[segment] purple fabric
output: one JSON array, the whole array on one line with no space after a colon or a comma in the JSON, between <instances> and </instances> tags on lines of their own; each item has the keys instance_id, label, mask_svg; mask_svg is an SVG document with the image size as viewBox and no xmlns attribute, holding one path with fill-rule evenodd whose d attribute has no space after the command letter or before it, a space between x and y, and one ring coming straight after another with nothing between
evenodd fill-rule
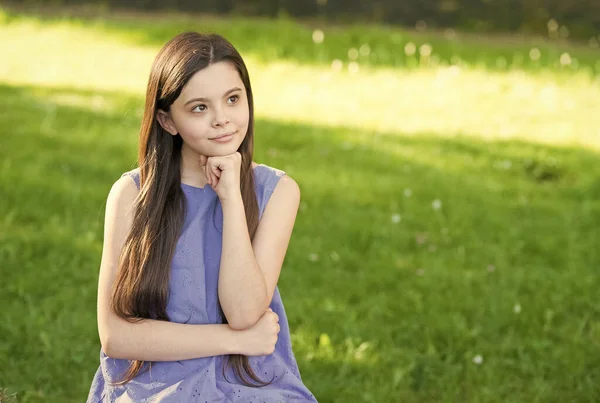
<instances>
[{"instance_id":1,"label":"purple fabric","mask_svg":"<svg viewBox=\"0 0 600 403\"><path fill-rule=\"evenodd\" d=\"M302 381L292 349L288 322L279 290L276 288L270 308L279 315L280 332L274 353L267 356L249 356L250 364L259 378L267 382L274 378L272 384L260 388L244 386L235 376L231 367L226 372L226 379L221 375L226 356L216 356L172 362L155 362L149 371L145 371L123 386L113 386L108 382L118 380L129 364L127 360L109 358L100 350L100 365L94 377L87 401L88 403L105 402L159 402L163 403L216 402L317 402L315 398ZM199 188L181 184L187 200L187 210L184 226L178 242L172 263L167 312L171 321L180 323L199 324L211 324L222 323L219 316L217 288L221 254L223 214L218 196L209 185ZM260 218L278 180L286 173L262 164L254 168L255 182ZM122 174L131 176L139 187L139 168Z\"/></svg>"}]
</instances>

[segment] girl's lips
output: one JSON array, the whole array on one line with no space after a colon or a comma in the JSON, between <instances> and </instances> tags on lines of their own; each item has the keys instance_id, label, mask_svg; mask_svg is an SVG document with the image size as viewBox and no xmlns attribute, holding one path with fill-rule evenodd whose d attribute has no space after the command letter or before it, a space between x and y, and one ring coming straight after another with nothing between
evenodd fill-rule
<instances>
[{"instance_id":1,"label":"girl's lips","mask_svg":"<svg viewBox=\"0 0 600 403\"><path fill-rule=\"evenodd\" d=\"M226 136L220 137L217 139L213 139L211 140L216 141L220 143L226 143L233 138L233 134L229 134Z\"/></svg>"},{"instance_id":2,"label":"girl's lips","mask_svg":"<svg viewBox=\"0 0 600 403\"><path fill-rule=\"evenodd\" d=\"M235 132L230 134L217 138L210 139L217 142L223 143L227 142L232 139Z\"/></svg>"}]
</instances>

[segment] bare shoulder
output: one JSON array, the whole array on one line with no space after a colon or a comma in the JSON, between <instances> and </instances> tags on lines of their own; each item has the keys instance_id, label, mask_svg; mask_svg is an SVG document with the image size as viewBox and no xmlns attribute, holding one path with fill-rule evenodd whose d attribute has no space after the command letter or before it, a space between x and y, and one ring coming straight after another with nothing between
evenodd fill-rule
<instances>
[{"instance_id":1,"label":"bare shoulder","mask_svg":"<svg viewBox=\"0 0 600 403\"><path fill-rule=\"evenodd\" d=\"M122 218L131 214L133 211L137 197L140 192L132 178L128 174L120 178L112 185L106 201L106 211L107 217L111 216L116 218L118 217Z\"/></svg>"},{"instance_id":2,"label":"bare shoulder","mask_svg":"<svg viewBox=\"0 0 600 403\"><path fill-rule=\"evenodd\" d=\"M278 180L273 193L273 197L286 199L284 201L288 201L291 199L300 198L300 190L299 186L295 180L291 177L284 171L274 167L264 164L259 164L253 161L252 166L253 169L258 166L262 166L274 172L274 173L281 178Z\"/></svg>"},{"instance_id":3,"label":"bare shoulder","mask_svg":"<svg viewBox=\"0 0 600 403\"><path fill-rule=\"evenodd\" d=\"M277 204L282 204L297 209L300 201L301 193L300 188L296 181L293 178L286 174L287 175L282 175L274 189L271 199Z\"/></svg>"},{"instance_id":4,"label":"bare shoulder","mask_svg":"<svg viewBox=\"0 0 600 403\"><path fill-rule=\"evenodd\" d=\"M289 175L286 174L281 176L274 190L280 189L280 191L285 193L294 195L296 194L300 195L300 188L296 181Z\"/></svg>"},{"instance_id":5,"label":"bare shoulder","mask_svg":"<svg viewBox=\"0 0 600 403\"><path fill-rule=\"evenodd\" d=\"M104 234L103 262L109 264L101 266L106 267L109 273L115 273L117 265L117 258L133 223L136 202L139 192L137 186L134 181L130 176L126 175L118 179L113 185L108 195L106 204ZM101 268L101 274L103 269Z\"/></svg>"},{"instance_id":6,"label":"bare shoulder","mask_svg":"<svg viewBox=\"0 0 600 403\"><path fill-rule=\"evenodd\" d=\"M118 179L112 186L108 195L107 202L107 209L116 210L122 212L130 211L133 206L138 195L139 191L133 179L130 176L126 175Z\"/></svg>"}]
</instances>

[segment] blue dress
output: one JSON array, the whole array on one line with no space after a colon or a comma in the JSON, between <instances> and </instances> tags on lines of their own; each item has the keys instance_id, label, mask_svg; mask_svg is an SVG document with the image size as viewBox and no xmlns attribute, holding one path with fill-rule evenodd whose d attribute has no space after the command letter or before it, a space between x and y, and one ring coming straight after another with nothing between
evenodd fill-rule
<instances>
[{"instance_id":1,"label":"blue dress","mask_svg":"<svg viewBox=\"0 0 600 403\"><path fill-rule=\"evenodd\" d=\"M100 350L100 365L93 379L87 403L106 402L116 403L133 402L189 403L196 402L262 402L266 403L285 402L316 402L316 399L302 381L292 348L288 323L282 300L277 287L269 307L279 316L280 331L274 352L267 356L250 356L249 362L256 375L263 381L274 379L270 385L262 387L248 387L239 382L231 367L227 368L225 380L222 371L226 356L216 356L171 362L154 362L150 370L139 373L137 377L123 386L113 386L109 382L117 381L130 365L128 360L110 358ZM218 311L218 281L222 243L223 214L219 198L210 185L200 188L181 183L187 202L187 211L183 228L177 243L171 267L167 312L171 322L194 324L222 324ZM254 167L255 186L259 208L259 220L278 181L286 173L261 163ZM131 176L139 187L139 168L122 174Z\"/></svg>"}]
</instances>

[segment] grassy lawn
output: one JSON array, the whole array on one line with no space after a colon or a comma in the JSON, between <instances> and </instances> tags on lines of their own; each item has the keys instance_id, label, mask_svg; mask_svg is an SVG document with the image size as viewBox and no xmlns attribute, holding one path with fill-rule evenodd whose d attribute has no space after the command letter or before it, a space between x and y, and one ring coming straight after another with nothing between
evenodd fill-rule
<instances>
[{"instance_id":1,"label":"grassy lawn","mask_svg":"<svg viewBox=\"0 0 600 403\"><path fill-rule=\"evenodd\" d=\"M184 29L219 31L237 45L248 62L256 98L256 160L285 170L298 181L304 196L279 285L289 318L295 352L304 382L321 402L594 402L600 399L599 227L600 223L600 69L598 49L534 39L487 38L370 27L330 28L284 21L120 14L76 18L11 10L0 12L0 219L0 395L16 393L19 402L83 402L99 363L95 305L105 198L114 180L135 164L137 138L146 79L154 55L165 41ZM324 31L324 43L313 43L315 29ZM418 55L424 43L432 47L431 56ZM530 55L535 47L542 55L535 62Z\"/></svg>"}]
</instances>

